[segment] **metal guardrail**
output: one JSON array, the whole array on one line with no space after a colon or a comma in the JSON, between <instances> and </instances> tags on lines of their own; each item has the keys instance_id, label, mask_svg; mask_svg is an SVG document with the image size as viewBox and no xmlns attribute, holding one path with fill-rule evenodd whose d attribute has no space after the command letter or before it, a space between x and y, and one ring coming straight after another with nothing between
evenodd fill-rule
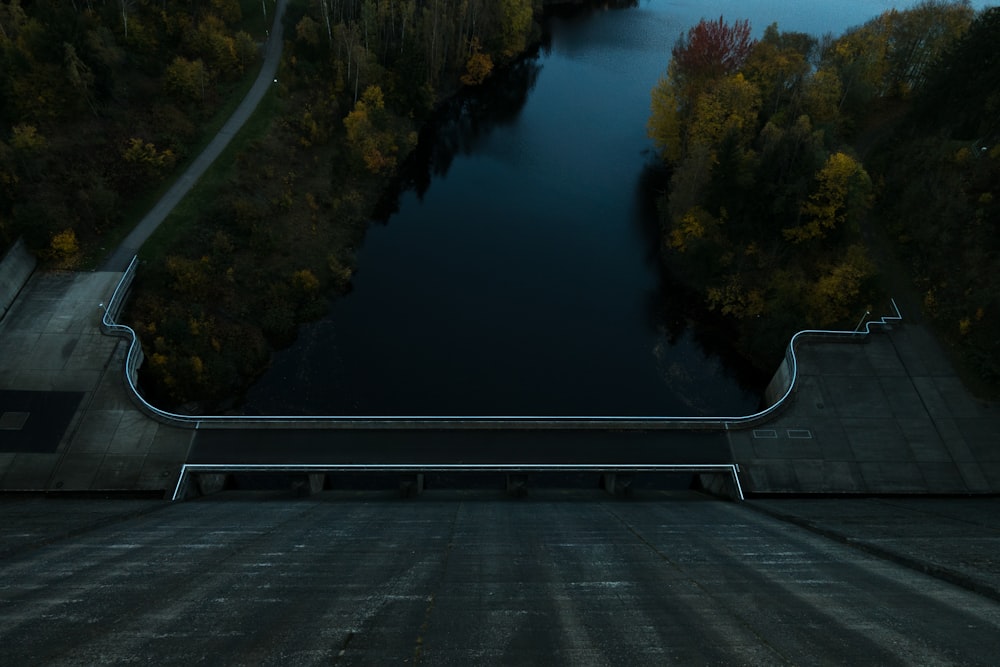
<instances>
[{"instance_id":1,"label":"metal guardrail","mask_svg":"<svg viewBox=\"0 0 1000 667\"><path fill-rule=\"evenodd\" d=\"M535 472L561 472L626 473L646 472L698 474L727 474L731 477L735 499L741 501L745 499L738 475L739 469L738 464L421 464L248 464L184 464L172 496L174 501L182 498L191 474L225 474L258 472L303 474L348 472L355 473L392 473L407 474L412 473L489 472L513 474Z\"/></svg>"},{"instance_id":2,"label":"metal guardrail","mask_svg":"<svg viewBox=\"0 0 1000 667\"><path fill-rule=\"evenodd\" d=\"M802 330L793 335L786 349L785 358L775 377L787 376L787 386L774 392L782 394L766 408L750 415L714 417L654 416L549 416L375 416L355 417L333 416L295 416L183 415L163 410L147 402L138 389L137 374L144 357L139 337L133 329L115 321L137 271L137 257L133 257L106 306L102 304L102 331L106 334L124 337L130 340L124 368L124 379L132 400L143 413L165 424L187 428L290 428L415 429L426 428L477 429L545 429L602 428L655 430L690 429L727 430L757 425L776 415L784 406L793 392L798 378L797 347L808 341L847 342L863 342L878 327L885 327L903 320L895 300L890 299L894 314L862 322L854 331L830 330Z\"/></svg>"}]
</instances>

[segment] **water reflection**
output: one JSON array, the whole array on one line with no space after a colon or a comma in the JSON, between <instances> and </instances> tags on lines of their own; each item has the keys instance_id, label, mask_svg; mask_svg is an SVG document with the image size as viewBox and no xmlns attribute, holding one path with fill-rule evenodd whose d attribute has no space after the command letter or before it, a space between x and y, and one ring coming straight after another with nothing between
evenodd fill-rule
<instances>
[{"instance_id":1,"label":"water reflection","mask_svg":"<svg viewBox=\"0 0 1000 667\"><path fill-rule=\"evenodd\" d=\"M374 213L375 219L384 222L399 210L399 197L403 192L413 190L421 201L433 179L447 174L457 156L468 156L474 154L483 141L496 131L515 122L537 81L541 68L537 54L527 56L514 65L498 73L479 88L467 90L444 105L422 131L418 146L402 169L400 182L389 191Z\"/></svg>"},{"instance_id":2,"label":"water reflection","mask_svg":"<svg viewBox=\"0 0 1000 667\"><path fill-rule=\"evenodd\" d=\"M675 26L665 11L651 18L645 8L553 19L551 39L539 53L445 108L378 214L388 224L371 227L361 249L353 293L335 303L327 320L304 327L295 346L276 355L272 369L248 395L247 411L295 414L536 416L555 415L606 416L745 414L756 409L760 386L740 384L725 361L700 343L662 269L654 200L662 183L644 131L650 90L664 67L664 45L675 38Z\"/></svg>"}]
</instances>

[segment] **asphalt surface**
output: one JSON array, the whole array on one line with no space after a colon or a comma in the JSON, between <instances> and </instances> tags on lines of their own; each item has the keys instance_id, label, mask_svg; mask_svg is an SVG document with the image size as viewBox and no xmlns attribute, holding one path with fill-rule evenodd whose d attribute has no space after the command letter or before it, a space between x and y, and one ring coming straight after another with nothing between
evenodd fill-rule
<instances>
[{"instance_id":1,"label":"asphalt surface","mask_svg":"<svg viewBox=\"0 0 1000 667\"><path fill-rule=\"evenodd\" d=\"M407 501L371 494L323 494L299 501L224 494L208 501L155 505L145 501L76 501L71 515L60 518L67 501L4 497L4 533L32 532L0 557L0 640L5 664L89 665L152 662L159 664L532 664L579 665L994 664L1000 649L1000 603L739 504L707 500L691 494L666 494L624 503L600 495L572 494L516 501L458 494Z\"/></svg>"},{"instance_id":2,"label":"asphalt surface","mask_svg":"<svg viewBox=\"0 0 1000 667\"><path fill-rule=\"evenodd\" d=\"M83 396L83 392L66 392L18 391L0 390L0 452L55 452Z\"/></svg>"},{"instance_id":3,"label":"asphalt surface","mask_svg":"<svg viewBox=\"0 0 1000 667\"><path fill-rule=\"evenodd\" d=\"M251 89L215 137L142 220L137 225L105 262L101 271L124 271L143 244L153 233L217 158L249 118L274 82L281 58L283 43L283 28L282 19L285 10L286 0L277 0L271 33L265 48L264 60L260 72Z\"/></svg>"}]
</instances>

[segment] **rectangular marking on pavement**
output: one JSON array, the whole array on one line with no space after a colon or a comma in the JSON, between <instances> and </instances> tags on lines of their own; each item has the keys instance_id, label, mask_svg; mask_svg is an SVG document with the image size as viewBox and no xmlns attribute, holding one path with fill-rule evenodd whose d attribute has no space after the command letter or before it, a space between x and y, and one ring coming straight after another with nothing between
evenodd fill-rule
<instances>
[{"instance_id":1,"label":"rectangular marking on pavement","mask_svg":"<svg viewBox=\"0 0 1000 667\"><path fill-rule=\"evenodd\" d=\"M772 429L753 429L753 437L756 439L776 439L778 436L776 430Z\"/></svg>"},{"instance_id":2,"label":"rectangular marking on pavement","mask_svg":"<svg viewBox=\"0 0 1000 667\"><path fill-rule=\"evenodd\" d=\"M18 431L22 429L30 414L29 412L17 411L11 411L0 414L0 430L13 430Z\"/></svg>"},{"instance_id":3,"label":"rectangular marking on pavement","mask_svg":"<svg viewBox=\"0 0 1000 667\"><path fill-rule=\"evenodd\" d=\"M788 429L786 431L788 439L812 439L812 434L810 430L804 429Z\"/></svg>"}]
</instances>

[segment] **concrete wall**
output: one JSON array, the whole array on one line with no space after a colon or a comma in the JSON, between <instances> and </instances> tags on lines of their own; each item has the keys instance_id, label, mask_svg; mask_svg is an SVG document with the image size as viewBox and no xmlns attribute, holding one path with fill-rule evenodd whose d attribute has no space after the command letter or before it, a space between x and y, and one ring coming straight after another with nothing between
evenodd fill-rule
<instances>
[{"instance_id":1,"label":"concrete wall","mask_svg":"<svg viewBox=\"0 0 1000 667\"><path fill-rule=\"evenodd\" d=\"M13 303L17 295L26 283L35 269L37 262L36 258L28 252L22 239L18 240L0 262L0 320L5 315Z\"/></svg>"},{"instance_id":2,"label":"concrete wall","mask_svg":"<svg viewBox=\"0 0 1000 667\"><path fill-rule=\"evenodd\" d=\"M787 391L792 381L792 364L789 359L790 353L790 346L786 350L785 356L766 388L763 397L763 407L769 408L777 403Z\"/></svg>"}]
</instances>

